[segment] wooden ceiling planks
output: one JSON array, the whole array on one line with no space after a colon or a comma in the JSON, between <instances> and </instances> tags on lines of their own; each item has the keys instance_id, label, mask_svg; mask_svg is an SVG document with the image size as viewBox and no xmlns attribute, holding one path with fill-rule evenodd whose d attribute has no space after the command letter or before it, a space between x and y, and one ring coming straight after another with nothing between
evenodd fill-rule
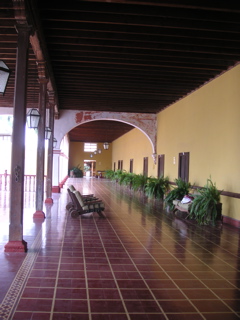
<instances>
[{"instance_id":1,"label":"wooden ceiling planks","mask_svg":"<svg viewBox=\"0 0 240 320\"><path fill-rule=\"evenodd\" d=\"M128 1L115 0L107 1L100 0L96 1L90 0L81 1L73 0L64 1L50 0L26 0L29 20L37 30L52 81L56 86L58 110L72 110L105 111L143 113L157 113L233 66L240 61L240 3L213 0L209 0ZM14 83L16 59L17 35L12 1L2 0L0 6L0 59L4 60L12 71L5 95L0 97L0 107L13 107ZM27 107L36 107L38 98L38 76L35 56L30 44L27 101ZM89 135L100 131L85 127ZM76 131L71 137L77 139ZM127 129L122 125L122 134ZM106 127L102 126L103 134Z\"/></svg>"}]
</instances>

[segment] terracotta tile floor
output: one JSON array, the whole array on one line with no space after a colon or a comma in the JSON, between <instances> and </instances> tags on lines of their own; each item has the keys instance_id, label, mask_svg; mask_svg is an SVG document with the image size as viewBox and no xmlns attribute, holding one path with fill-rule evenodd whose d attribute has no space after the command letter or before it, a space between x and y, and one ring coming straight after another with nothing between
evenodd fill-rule
<instances>
[{"instance_id":1,"label":"terracotta tile floor","mask_svg":"<svg viewBox=\"0 0 240 320\"><path fill-rule=\"evenodd\" d=\"M163 210L161 202L147 199L131 194L114 183L104 179L87 179L69 179L59 195L54 194L54 204L43 206L47 216L44 222L33 221L34 203L34 194L26 193L24 215L24 240L28 242L28 253L4 253L4 246L8 240L8 216L9 208L7 192L0 191L0 320L59 320L63 319L98 320L197 320L201 319L212 320L231 320L240 318L240 230L227 225L207 226L201 227L190 221L182 220ZM89 214L73 220L67 213L65 207L68 200L66 188L71 182L83 193L94 193L106 203L105 218L101 218L96 214Z\"/></svg>"}]
</instances>

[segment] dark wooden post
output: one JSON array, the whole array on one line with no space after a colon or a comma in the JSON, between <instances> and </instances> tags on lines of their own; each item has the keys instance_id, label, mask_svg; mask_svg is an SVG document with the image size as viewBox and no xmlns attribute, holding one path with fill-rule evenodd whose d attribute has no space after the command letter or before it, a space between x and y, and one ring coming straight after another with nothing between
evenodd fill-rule
<instances>
[{"instance_id":1,"label":"dark wooden post","mask_svg":"<svg viewBox=\"0 0 240 320\"><path fill-rule=\"evenodd\" d=\"M14 115L12 138L12 160L11 164L10 207L9 241L5 246L5 252L23 252L27 251L27 244L23 239L23 211L24 189L24 175L25 153L25 136L26 114L26 96L27 78L28 56L29 36L31 29L26 23L21 25L17 25L18 37L17 57L16 66L15 81L14 104L13 117Z\"/></svg>"},{"instance_id":2,"label":"dark wooden post","mask_svg":"<svg viewBox=\"0 0 240 320\"><path fill-rule=\"evenodd\" d=\"M49 204L53 203L52 194L52 185L53 165L53 148L54 128L54 95L51 91L49 94L50 109L49 110L49 125L52 131L48 146L48 155L47 172L46 191L46 198L45 203L49 203Z\"/></svg>"},{"instance_id":3,"label":"dark wooden post","mask_svg":"<svg viewBox=\"0 0 240 320\"><path fill-rule=\"evenodd\" d=\"M33 218L40 218L45 219L45 214L43 211L44 187L44 172L45 150L45 132L46 110L47 85L48 79L46 78L45 61L39 61L38 64L39 81L40 85L39 103L39 107L40 119L38 129L38 139L37 158L37 162L36 185L36 211L33 216Z\"/></svg>"}]
</instances>

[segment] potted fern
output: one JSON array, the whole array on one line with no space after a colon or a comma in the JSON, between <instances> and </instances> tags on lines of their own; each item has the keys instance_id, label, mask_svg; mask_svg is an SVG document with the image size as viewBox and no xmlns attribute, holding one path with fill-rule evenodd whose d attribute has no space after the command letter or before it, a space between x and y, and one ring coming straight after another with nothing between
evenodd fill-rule
<instances>
[{"instance_id":1,"label":"potted fern","mask_svg":"<svg viewBox=\"0 0 240 320\"><path fill-rule=\"evenodd\" d=\"M173 186L173 188L166 196L164 201L167 208L168 206L170 210L173 210L175 206L174 207L173 200L179 199L177 200L182 200L184 196L188 194L191 187L191 185L190 183L185 181L180 178L176 179L175 180L176 186Z\"/></svg>"},{"instance_id":2,"label":"potted fern","mask_svg":"<svg viewBox=\"0 0 240 320\"><path fill-rule=\"evenodd\" d=\"M114 171L111 169L109 169L105 171L105 176L107 179L114 180Z\"/></svg>"},{"instance_id":3,"label":"potted fern","mask_svg":"<svg viewBox=\"0 0 240 320\"><path fill-rule=\"evenodd\" d=\"M120 186L121 185L127 186L130 190L132 188L132 184L134 176L134 174L129 172L125 172L121 177L120 181L119 182Z\"/></svg>"},{"instance_id":4,"label":"potted fern","mask_svg":"<svg viewBox=\"0 0 240 320\"><path fill-rule=\"evenodd\" d=\"M189 217L196 220L199 224L204 225L211 223L215 224L216 220L220 220L222 218L221 209L222 205L220 202L220 196L221 192L217 189L215 184L213 183L211 179L208 179L206 185L202 188L198 190L199 194L195 196L192 202L190 209L190 215Z\"/></svg>"},{"instance_id":5,"label":"potted fern","mask_svg":"<svg viewBox=\"0 0 240 320\"><path fill-rule=\"evenodd\" d=\"M145 190L146 185L149 178L146 176L142 174L134 174L132 178L132 188L135 192L136 191L144 192Z\"/></svg>"},{"instance_id":6,"label":"potted fern","mask_svg":"<svg viewBox=\"0 0 240 320\"><path fill-rule=\"evenodd\" d=\"M70 175L71 177L82 178L83 176L83 171L80 166L79 164L75 167L73 167L70 171Z\"/></svg>"},{"instance_id":7,"label":"potted fern","mask_svg":"<svg viewBox=\"0 0 240 320\"><path fill-rule=\"evenodd\" d=\"M146 186L145 187L145 191L146 195L150 198L161 199L163 199L165 193L168 191L169 187L169 181L167 177L164 178L162 175L161 177L157 178L150 177L147 182Z\"/></svg>"}]
</instances>

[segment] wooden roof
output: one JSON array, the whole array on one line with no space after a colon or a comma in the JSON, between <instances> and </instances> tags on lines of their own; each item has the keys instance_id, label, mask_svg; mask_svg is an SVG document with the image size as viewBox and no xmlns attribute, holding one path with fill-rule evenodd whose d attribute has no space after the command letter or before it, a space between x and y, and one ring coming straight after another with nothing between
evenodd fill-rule
<instances>
[{"instance_id":1,"label":"wooden roof","mask_svg":"<svg viewBox=\"0 0 240 320\"><path fill-rule=\"evenodd\" d=\"M89 0L85 1L71 0L66 1L48 0L2 0L0 6L0 57L10 68L12 72L5 95L0 97L0 106L13 107L14 79L16 56L17 33L15 29L16 19L13 3L25 3L27 20L32 23L39 37L42 53L44 57L56 96L58 110L79 110L147 113L157 113L233 66L240 60L240 3L236 1L207 0L129 1L125 0L97 1ZM37 106L37 75L36 57L30 44L27 99L28 107Z\"/></svg>"}]
</instances>

